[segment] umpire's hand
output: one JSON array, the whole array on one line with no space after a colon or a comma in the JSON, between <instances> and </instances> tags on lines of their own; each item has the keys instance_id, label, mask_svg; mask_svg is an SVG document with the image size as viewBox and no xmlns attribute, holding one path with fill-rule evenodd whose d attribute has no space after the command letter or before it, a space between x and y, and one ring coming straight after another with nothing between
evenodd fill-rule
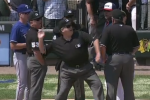
<instances>
[{"instance_id":1,"label":"umpire's hand","mask_svg":"<svg viewBox=\"0 0 150 100\"><path fill-rule=\"evenodd\" d=\"M100 58L100 53L99 53L97 54L96 55L95 60L98 64L100 62L101 56Z\"/></svg>"}]
</instances>

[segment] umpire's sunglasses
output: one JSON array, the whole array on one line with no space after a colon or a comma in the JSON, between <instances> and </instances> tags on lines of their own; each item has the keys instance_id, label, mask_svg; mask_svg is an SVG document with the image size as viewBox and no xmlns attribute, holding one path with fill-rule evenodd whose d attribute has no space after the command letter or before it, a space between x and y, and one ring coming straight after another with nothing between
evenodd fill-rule
<instances>
[{"instance_id":1,"label":"umpire's sunglasses","mask_svg":"<svg viewBox=\"0 0 150 100\"><path fill-rule=\"evenodd\" d=\"M73 25L67 25L64 27L69 28Z\"/></svg>"}]
</instances>

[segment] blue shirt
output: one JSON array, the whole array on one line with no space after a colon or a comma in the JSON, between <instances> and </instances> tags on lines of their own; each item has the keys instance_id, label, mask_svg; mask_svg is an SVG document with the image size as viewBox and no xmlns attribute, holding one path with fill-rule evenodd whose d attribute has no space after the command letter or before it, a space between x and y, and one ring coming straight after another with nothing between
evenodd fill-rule
<instances>
[{"instance_id":1,"label":"blue shirt","mask_svg":"<svg viewBox=\"0 0 150 100\"><path fill-rule=\"evenodd\" d=\"M106 27L108 27L110 25L112 25L112 21L106 21L102 32L102 34Z\"/></svg>"},{"instance_id":2,"label":"blue shirt","mask_svg":"<svg viewBox=\"0 0 150 100\"><path fill-rule=\"evenodd\" d=\"M27 23L26 25L22 23L19 21L18 22L14 24L11 32L10 42L21 43L26 43L26 40L25 35L29 29L30 27L29 23L28 25ZM21 52L25 53L26 51L25 47L24 49L16 50L13 51L17 52Z\"/></svg>"}]
</instances>

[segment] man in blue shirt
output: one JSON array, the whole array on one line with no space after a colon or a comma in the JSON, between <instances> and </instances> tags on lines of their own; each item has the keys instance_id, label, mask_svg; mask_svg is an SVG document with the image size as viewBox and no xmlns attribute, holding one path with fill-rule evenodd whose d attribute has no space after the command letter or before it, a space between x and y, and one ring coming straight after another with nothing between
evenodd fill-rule
<instances>
[{"instance_id":1,"label":"man in blue shirt","mask_svg":"<svg viewBox=\"0 0 150 100\"><path fill-rule=\"evenodd\" d=\"M15 69L16 67L16 71L18 82L18 84L16 94L16 100L23 100L23 96L24 98L24 100L28 100L29 90L28 86L27 85L28 81L27 80L28 78L27 77L28 73L27 68L27 64L26 47L26 42L25 35L29 29L30 27L29 23L28 25L28 20L29 14L31 11L31 9L29 9L29 6L25 4L20 4L22 5L18 6L17 11L19 14L19 21L15 23L13 27L11 32L10 45L11 49L14 50L14 54L13 58ZM25 98L24 95L24 90L25 92Z\"/></svg>"},{"instance_id":2,"label":"man in blue shirt","mask_svg":"<svg viewBox=\"0 0 150 100\"><path fill-rule=\"evenodd\" d=\"M116 9L116 5L114 3L110 2L106 3L104 6L104 10L103 8L104 11L105 21L106 19L105 24L103 30L107 27L112 24L112 18L111 11L115 9Z\"/></svg>"}]
</instances>

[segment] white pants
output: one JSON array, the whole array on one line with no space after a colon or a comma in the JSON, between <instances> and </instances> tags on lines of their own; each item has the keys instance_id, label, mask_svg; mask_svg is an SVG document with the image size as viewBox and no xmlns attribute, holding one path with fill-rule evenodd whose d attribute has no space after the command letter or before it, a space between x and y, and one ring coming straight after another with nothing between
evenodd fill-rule
<instances>
[{"instance_id":1,"label":"white pants","mask_svg":"<svg viewBox=\"0 0 150 100\"><path fill-rule=\"evenodd\" d=\"M119 77L118 84L117 93L116 100L124 100L124 92L121 80Z\"/></svg>"},{"instance_id":2,"label":"white pants","mask_svg":"<svg viewBox=\"0 0 150 100\"><path fill-rule=\"evenodd\" d=\"M136 6L134 6L131 11L131 16L132 26L135 31L136 29Z\"/></svg>"},{"instance_id":3,"label":"white pants","mask_svg":"<svg viewBox=\"0 0 150 100\"><path fill-rule=\"evenodd\" d=\"M121 80L119 77L117 90L116 100L124 100L124 92ZM107 87L106 82L105 80L105 85L107 91Z\"/></svg>"}]
</instances>

